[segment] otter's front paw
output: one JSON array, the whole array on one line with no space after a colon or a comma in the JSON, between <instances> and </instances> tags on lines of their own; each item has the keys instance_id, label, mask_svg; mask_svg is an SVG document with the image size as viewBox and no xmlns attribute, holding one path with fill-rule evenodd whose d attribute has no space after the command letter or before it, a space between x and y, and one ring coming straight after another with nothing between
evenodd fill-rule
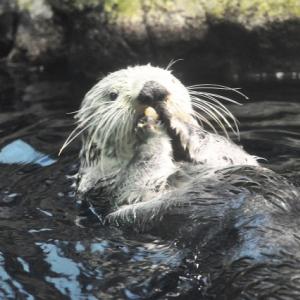
<instances>
[{"instance_id":1,"label":"otter's front paw","mask_svg":"<svg viewBox=\"0 0 300 300\"><path fill-rule=\"evenodd\" d=\"M160 120L159 122L158 116L154 109L148 107L145 111L145 115L139 120L135 129L137 136L140 140L144 140L156 135L162 131L162 125Z\"/></svg>"}]
</instances>

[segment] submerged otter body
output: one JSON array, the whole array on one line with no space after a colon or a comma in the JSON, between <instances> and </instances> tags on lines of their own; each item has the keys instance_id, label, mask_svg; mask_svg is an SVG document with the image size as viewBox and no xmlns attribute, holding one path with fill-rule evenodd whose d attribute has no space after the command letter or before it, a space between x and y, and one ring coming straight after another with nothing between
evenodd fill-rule
<instances>
[{"instance_id":1,"label":"submerged otter body","mask_svg":"<svg viewBox=\"0 0 300 300\"><path fill-rule=\"evenodd\" d=\"M235 119L219 100L232 100L206 91L207 85L185 88L169 71L147 65L129 68L110 74L94 86L87 94L77 115L79 125L67 141L65 145L81 134L83 143L80 155L80 167L78 189L79 194L92 198L93 203L105 201L105 220L109 224L127 227L140 231L148 231L189 246L197 251L200 273L207 274L212 280L202 299L300 299L300 254L298 250L300 246L299 193L297 189L280 176L258 164L256 159L227 138L206 130L217 125L223 129L231 124L226 117L231 118L234 127Z\"/></svg>"}]
</instances>

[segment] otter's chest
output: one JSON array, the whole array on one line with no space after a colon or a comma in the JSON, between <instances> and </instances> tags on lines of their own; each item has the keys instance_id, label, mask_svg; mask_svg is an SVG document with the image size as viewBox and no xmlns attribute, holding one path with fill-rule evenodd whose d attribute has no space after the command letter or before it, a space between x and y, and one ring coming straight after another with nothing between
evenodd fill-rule
<instances>
[{"instance_id":1,"label":"otter's chest","mask_svg":"<svg viewBox=\"0 0 300 300\"><path fill-rule=\"evenodd\" d=\"M97 164L92 165L84 167L81 167L79 174L78 192L84 193L95 187L99 180L103 179L103 184L106 184L106 181L111 182L115 176L119 173L120 169L122 169L124 162L121 162L114 158L106 157L101 161L97 162ZM110 178L108 181L106 178Z\"/></svg>"}]
</instances>

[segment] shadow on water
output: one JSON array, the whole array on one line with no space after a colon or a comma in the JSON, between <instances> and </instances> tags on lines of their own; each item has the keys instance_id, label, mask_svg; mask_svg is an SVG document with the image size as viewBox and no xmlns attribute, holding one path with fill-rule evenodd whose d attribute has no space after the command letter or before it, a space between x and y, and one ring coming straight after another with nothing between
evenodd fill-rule
<instances>
[{"instance_id":1,"label":"shadow on water","mask_svg":"<svg viewBox=\"0 0 300 300\"><path fill-rule=\"evenodd\" d=\"M7 299L186 299L198 299L209 279L200 273L188 250L177 246L175 240L171 243L158 239L154 236L123 232L116 228L105 227L97 220L80 222L79 204L74 197L74 175L77 169L77 156L79 145L74 143L61 157L57 157L58 151L72 127L72 118L66 113L77 109L82 94L76 94L68 82L43 80L27 86L21 100L2 102L2 109L0 113L0 264L0 299ZM268 167L285 176L297 185L300 185L300 87L284 85L273 87L269 86L249 86L243 91L252 98L240 107L230 107L241 123L241 143L252 153L267 159Z\"/></svg>"}]
</instances>

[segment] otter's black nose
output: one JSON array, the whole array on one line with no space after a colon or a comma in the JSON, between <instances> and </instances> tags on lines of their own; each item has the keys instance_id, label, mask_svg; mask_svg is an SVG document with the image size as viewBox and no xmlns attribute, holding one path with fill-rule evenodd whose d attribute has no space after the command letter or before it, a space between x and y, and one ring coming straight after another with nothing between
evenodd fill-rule
<instances>
[{"instance_id":1,"label":"otter's black nose","mask_svg":"<svg viewBox=\"0 0 300 300\"><path fill-rule=\"evenodd\" d=\"M159 102L163 101L169 93L168 93L167 89L155 81L149 81L144 84L144 85L139 94L137 98L140 103L150 105Z\"/></svg>"}]
</instances>

